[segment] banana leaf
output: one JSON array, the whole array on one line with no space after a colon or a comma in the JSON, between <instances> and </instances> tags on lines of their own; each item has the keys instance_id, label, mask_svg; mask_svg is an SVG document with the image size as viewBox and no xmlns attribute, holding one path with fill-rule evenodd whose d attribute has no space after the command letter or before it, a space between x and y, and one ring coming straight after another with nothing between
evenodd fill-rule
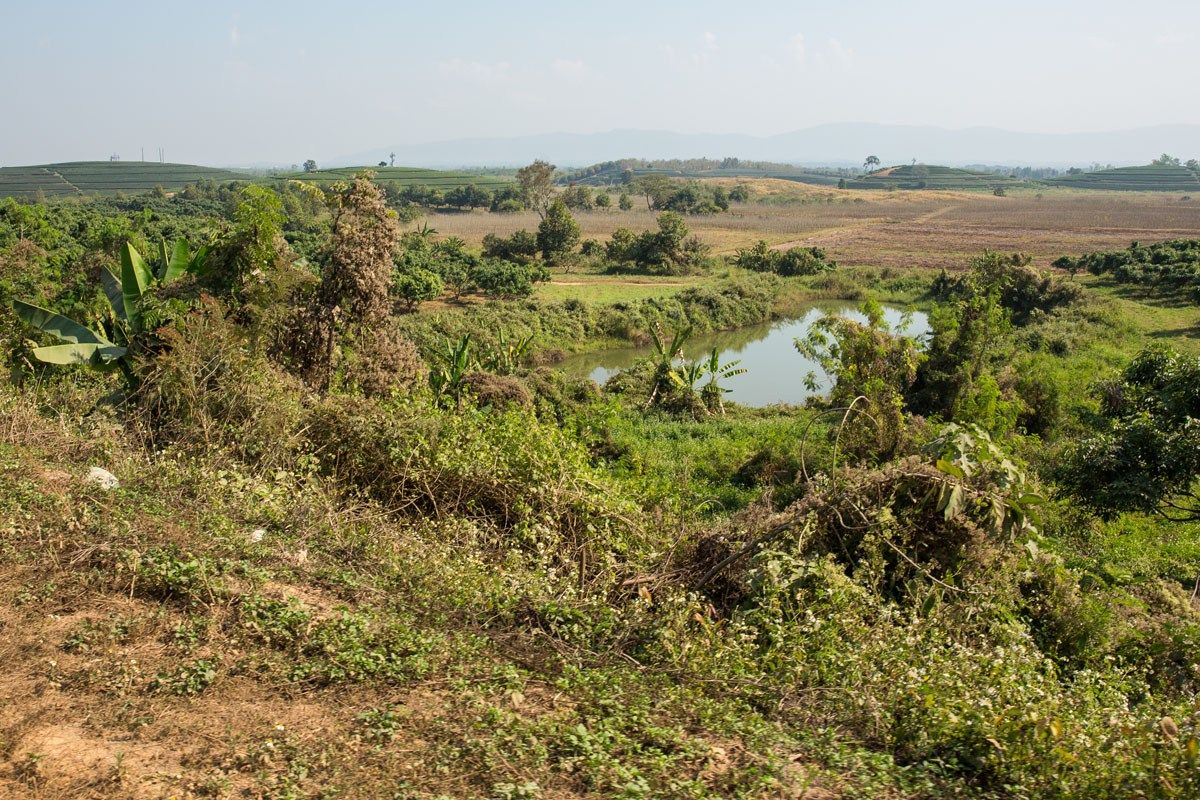
<instances>
[{"instance_id":1,"label":"banana leaf","mask_svg":"<svg viewBox=\"0 0 1200 800\"><path fill-rule=\"evenodd\" d=\"M63 316L43 308L15 299L12 304L16 314L25 322L68 343L75 344L91 344L110 347L114 344L90 329Z\"/></svg>"},{"instance_id":2,"label":"banana leaf","mask_svg":"<svg viewBox=\"0 0 1200 800\"><path fill-rule=\"evenodd\" d=\"M103 367L110 364L126 354L127 348L107 343L75 343L35 348L32 352L35 358L45 363L60 365L90 365L96 367Z\"/></svg>"}]
</instances>

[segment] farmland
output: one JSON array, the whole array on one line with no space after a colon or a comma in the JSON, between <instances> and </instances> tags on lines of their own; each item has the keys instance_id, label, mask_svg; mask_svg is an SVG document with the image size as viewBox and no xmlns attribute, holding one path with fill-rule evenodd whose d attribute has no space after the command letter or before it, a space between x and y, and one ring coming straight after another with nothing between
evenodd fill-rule
<instances>
[{"instance_id":1,"label":"farmland","mask_svg":"<svg viewBox=\"0 0 1200 800\"><path fill-rule=\"evenodd\" d=\"M674 169L662 167L648 167L636 166L625 169L619 161L594 171L586 170L587 174L569 178L570 182L594 186L604 186L620 184L627 178L635 179L650 176L693 179L731 178L748 179L775 179L820 186L836 186L839 180L838 176L783 164L760 167L717 167L705 169Z\"/></svg>"},{"instance_id":2,"label":"farmland","mask_svg":"<svg viewBox=\"0 0 1200 800\"><path fill-rule=\"evenodd\" d=\"M70 196L144 192L159 186L169 191L180 189L188 184L203 180L222 182L252 180L250 174L195 165L149 162L93 161L89 162L71 162L0 168L0 197L8 196L29 199L41 196L48 198Z\"/></svg>"},{"instance_id":3,"label":"farmland","mask_svg":"<svg viewBox=\"0 0 1200 800\"><path fill-rule=\"evenodd\" d=\"M1062 176L1048 181L1053 185L1076 188L1118 191L1145 191L1200 192L1200 175L1183 166L1160 164L1152 164L1147 166L1125 167Z\"/></svg>"},{"instance_id":4,"label":"farmland","mask_svg":"<svg viewBox=\"0 0 1200 800\"><path fill-rule=\"evenodd\" d=\"M470 185L492 189L512 185L512 176L493 172L447 171L407 167L344 167L289 174L284 178L319 184L329 184L353 179L354 175L364 169L368 169L375 173L375 182L383 186L396 188L417 187L448 189Z\"/></svg>"},{"instance_id":5,"label":"farmland","mask_svg":"<svg viewBox=\"0 0 1200 800\"><path fill-rule=\"evenodd\" d=\"M988 189L1024 185L1024 182L1002 175L936 165L915 164L890 167L872 172L858 179L846 181L846 187L854 189L885 189L889 188L910 189L950 189L957 190Z\"/></svg>"},{"instance_id":6,"label":"farmland","mask_svg":"<svg viewBox=\"0 0 1200 800\"><path fill-rule=\"evenodd\" d=\"M1181 201L1180 196L1161 193L1121 193L1045 190L1040 197L1032 191L1013 192L1009 197L994 197L990 193L938 190L881 192L807 187L781 181L753 181L753 197L750 203L734 204L728 213L688 218L689 229L718 254L729 254L762 238L773 246L795 245L823 247L841 264L892 268L919 267L961 269L972 256L985 249L1028 252L1043 267L1062 255L1122 248L1134 240L1148 241L1193 236L1200 230L1200 201ZM428 223L442 234L458 236L475 245L489 232L507 235L519 229L535 230L539 217L531 212L499 215L476 213L430 213ZM576 214L584 238L605 239L617 228L645 229L654 226L654 215L641 204L627 212L597 210ZM735 181L723 179L719 183L731 186Z\"/></svg>"}]
</instances>

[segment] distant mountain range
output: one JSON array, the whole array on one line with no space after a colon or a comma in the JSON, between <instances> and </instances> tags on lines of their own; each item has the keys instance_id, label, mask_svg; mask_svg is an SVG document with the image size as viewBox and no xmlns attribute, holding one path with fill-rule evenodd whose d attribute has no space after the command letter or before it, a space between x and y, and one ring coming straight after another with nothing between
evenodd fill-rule
<instances>
[{"instance_id":1,"label":"distant mountain range","mask_svg":"<svg viewBox=\"0 0 1200 800\"><path fill-rule=\"evenodd\" d=\"M1162 125L1114 131L1056 134L1018 132L988 127L975 127L955 130L929 126L910 126L838 122L771 136L735 134L688 134L666 131L628 129L586 134L556 133L513 137L482 137L378 148L329 160L329 166L369 164L388 159L393 151L398 165L439 167L512 166L543 158L565 168L624 158L661 158L734 157L816 166L859 166L867 155L876 154L885 165L917 161L934 164L1000 164L1012 166L1082 166L1097 162L1116 165L1145 164L1165 151L1185 159L1200 157L1200 125Z\"/></svg>"}]
</instances>

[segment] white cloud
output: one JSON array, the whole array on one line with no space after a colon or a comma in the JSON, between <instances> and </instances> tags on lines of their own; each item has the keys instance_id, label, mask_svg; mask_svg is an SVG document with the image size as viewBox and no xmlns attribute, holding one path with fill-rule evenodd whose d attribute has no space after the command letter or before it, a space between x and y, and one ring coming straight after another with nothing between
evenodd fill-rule
<instances>
[{"instance_id":1,"label":"white cloud","mask_svg":"<svg viewBox=\"0 0 1200 800\"><path fill-rule=\"evenodd\" d=\"M1182 44L1191 41L1193 38L1191 34L1180 32L1173 32L1160 35L1155 40L1157 44L1163 45Z\"/></svg>"},{"instance_id":2,"label":"white cloud","mask_svg":"<svg viewBox=\"0 0 1200 800\"><path fill-rule=\"evenodd\" d=\"M561 78L569 80L577 80L585 76L587 68L582 59L560 59L554 60L551 64L551 70L553 74Z\"/></svg>"},{"instance_id":3,"label":"white cloud","mask_svg":"<svg viewBox=\"0 0 1200 800\"><path fill-rule=\"evenodd\" d=\"M837 38L830 38L828 41L828 48L834 60L841 63L848 63L853 59L854 53L853 49L843 45Z\"/></svg>"},{"instance_id":4,"label":"white cloud","mask_svg":"<svg viewBox=\"0 0 1200 800\"><path fill-rule=\"evenodd\" d=\"M796 60L803 63L806 58L806 50L805 39L802 33L796 33L791 40L791 50Z\"/></svg>"},{"instance_id":5,"label":"white cloud","mask_svg":"<svg viewBox=\"0 0 1200 800\"><path fill-rule=\"evenodd\" d=\"M509 62L503 61L489 63L456 58L439 62L437 66L440 73L445 76L458 78L484 84L493 84L508 81L512 74L512 66Z\"/></svg>"},{"instance_id":6,"label":"white cloud","mask_svg":"<svg viewBox=\"0 0 1200 800\"><path fill-rule=\"evenodd\" d=\"M709 32L705 32L703 35L704 46L710 50L717 50L717 37L715 33Z\"/></svg>"},{"instance_id":7,"label":"white cloud","mask_svg":"<svg viewBox=\"0 0 1200 800\"><path fill-rule=\"evenodd\" d=\"M240 34L238 26L235 22L231 27L229 37L230 35L230 43L232 47L237 47L240 41Z\"/></svg>"}]
</instances>

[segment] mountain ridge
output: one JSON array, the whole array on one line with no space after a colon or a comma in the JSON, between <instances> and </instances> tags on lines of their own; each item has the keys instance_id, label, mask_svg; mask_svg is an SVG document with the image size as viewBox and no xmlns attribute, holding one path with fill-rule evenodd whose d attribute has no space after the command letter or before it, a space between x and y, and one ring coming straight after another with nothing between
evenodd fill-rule
<instances>
[{"instance_id":1,"label":"mountain ridge","mask_svg":"<svg viewBox=\"0 0 1200 800\"><path fill-rule=\"evenodd\" d=\"M542 157L561 166L575 167L620 158L658 158L735 157L812 166L850 166L860 164L868 154L878 155L885 164L909 163L913 159L927 163L958 165L989 163L1016 166L1082 166L1097 162L1124 165L1145 164L1164 151L1186 158L1200 157L1200 124L1167 124L1106 131L1067 133L1033 133L986 126L956 129L928 126L852 122L824 124L768 136L733 133L681 133L667 130L619 129L589 133L558 132L504 137L473 137L376 148L329 159L331 167L378 162L396 154L396 164L435 167L514 166Z\"/></svg>"}]
</instances>

